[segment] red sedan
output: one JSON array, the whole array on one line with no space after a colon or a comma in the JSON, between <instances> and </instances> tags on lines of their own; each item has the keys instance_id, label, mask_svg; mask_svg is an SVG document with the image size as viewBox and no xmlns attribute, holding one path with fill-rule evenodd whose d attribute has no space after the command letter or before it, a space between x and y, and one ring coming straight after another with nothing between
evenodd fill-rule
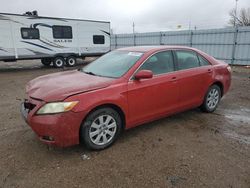
<instances>
[{"instance_id":1,"label":"red sedan","mask_svg":"<svg viewBox=\"0 0 250 188\"><path fill-rule=\"evenodd\" d=\"M97 150L106 148L111 145L115 141L122 130L127 129L173 114L193 108L199 107L206 112L213 112L217 107L221 97L225 95L229 89L231 81L231 69L229 65L214 58L197 49L177 46L143 46L118 49L103 56L79 70L56 73L39 77L29 82L26 87L27 98L22 105L22 113L26 121L38 136L43 143L64 147L74 145L83 142L88 148Z\"/></svg>"}]
</instances>

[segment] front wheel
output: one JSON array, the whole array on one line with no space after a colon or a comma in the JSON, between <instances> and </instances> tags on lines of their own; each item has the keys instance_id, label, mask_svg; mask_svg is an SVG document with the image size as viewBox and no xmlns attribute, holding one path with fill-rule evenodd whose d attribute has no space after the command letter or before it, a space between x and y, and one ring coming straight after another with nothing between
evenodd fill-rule
<instances>
[{"instance_id":1,"label":"front wheel","mask_svg":"<svg viewBox=\"0 0 250 188\"><path fill-rule=\"evenodd\" d=\"M202 105L201 106L202 111L207 112L211 112L215 111L218 105L221 98L221 91L220 87L216 85L212 85L208 90L206 94Z\"/></svg>"},{"instance_id":2,"label":"front wheel","mask_svg":"<svg viewBox=\"0 0 250 188\"><path fill-rule=\"evenodd\" d=\"M110 146L114 143L121 131L122 123L120 116L116 111L111 108L103 108L95 111L90 114L83 123L82 126L80 134L81 135L81 139L84 143L89 149L98 150L104 149Z\"/></svg>"}]
</instances>

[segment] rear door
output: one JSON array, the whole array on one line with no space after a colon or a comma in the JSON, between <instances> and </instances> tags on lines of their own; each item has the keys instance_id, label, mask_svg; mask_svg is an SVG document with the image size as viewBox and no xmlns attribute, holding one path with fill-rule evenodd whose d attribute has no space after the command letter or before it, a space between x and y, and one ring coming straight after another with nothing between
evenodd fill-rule
<instances>
[{"instance_id":1,"label":"rear door","mask_svg":"<svg viewBox=\"0 0 250 188\"><path fill-rule=\"evenodd\" d=\"M159 52L153 55L144 62L138 71L143 70L151 70L153 73L153 78L148 79L136 80L133 79L129 81L128 86L129 115L129 117L131 124L135 124L159 117L159 116L177 108L178 105L179 93L178 81L175 74L175 69L172 52L170 51L166 51L162 52Z\"/></svg>"},{"instance_id":2,"label":"rear door","mask_svg":"<svg viewBox=\"0 0 250 188\"><path fill-rule=\"evenodd\" d=\"M207 80L206 82L207 77L211 77L212 71L210 67L208 66L200 66L200 62L196 52L189 50L175 50L175 56L177 63L178 69L177 73L179 81L180 87L180 105L182 109L188 108L195 107L201 104L203 100L204 96L204 92L207 88Z\"/></svg>"}]
</instances>

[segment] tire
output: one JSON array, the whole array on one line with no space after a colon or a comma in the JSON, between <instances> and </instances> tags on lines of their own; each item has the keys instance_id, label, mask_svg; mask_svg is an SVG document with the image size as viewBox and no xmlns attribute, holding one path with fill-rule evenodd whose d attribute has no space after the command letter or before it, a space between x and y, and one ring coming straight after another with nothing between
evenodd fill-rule
<instances>
[{"instance_id":1,"label":"tire","mask_svg":"<svg viewBox=\"0 0 250 188\"><path fill-rule=\"evenodd\" d=\"M221 97L221 90L219 86L217 85L212 85L208 90L206 94L202 105L201 106L201 110L205 112L210 113L215 111L220 101Z\"/></svg>"},{"instance_id":2,"label":"tire","mask_svg":"<svg viewBox=\"0 0 250 188\"><path fill-rule=\"evenodd\" d=\"M83 123L80 132L81 141L83 141L87 148L94 150L101 150L106 148L112 145L120 134L122 126L122 121L120 116L119 113L111 108L100 108L102 109L98 109L87 116L86 120ZM101 123L101 122L101 121L105 123Z\"/></svg>"},{"instance_id":3,"label":"tire","mask_svg":"<svg viewBox=\"0 0 250 188\"><path fill-rule=\"evenodd\" d=\"M66 60L66 64L67 66L72 67L76 65L76 58L73 56L69 56Z\"/></svg>"},{"instance_id":4,"label":"tire","mask_svg":"<svg viewBox=\"0 0 250 188\"><path fill-rule=\"evenodd\" d=\"M43 58L42 60L41 58L41 63L45 66L50 66L51 62L51 59L47 58Z\"/></svg>"},{"instance_id":5,"label":"tire","mask_svg":"<svg viewBox=\"0 0 250 188\"><path fill-rule=\"evenodd\" d=\"M62 57L55 57L53 61L53 66L57 68L61 68L64 67L65 63L65 59Z\"/></svg>"}]
</instances>

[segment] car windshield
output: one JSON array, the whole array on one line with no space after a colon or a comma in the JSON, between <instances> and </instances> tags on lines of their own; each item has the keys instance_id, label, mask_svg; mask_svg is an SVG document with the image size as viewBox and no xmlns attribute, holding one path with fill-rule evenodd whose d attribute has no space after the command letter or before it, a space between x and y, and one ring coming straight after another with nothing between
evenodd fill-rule
<instances>
[{"instance_id":1,"label":"car windshield","mask_svg":"<svg viewBox=\"0 0 250 188\"><path fill-rule=\"evenodd\" d=\"M98 76L107 77L118 78L125 74L140 58L140 57L144 54L139 52L119 51L115 51L111 52L106 54L107 55L102 56L88 65L81 69L81 71L87 74L95 75Z\"/></svg>"}]
</instances>

